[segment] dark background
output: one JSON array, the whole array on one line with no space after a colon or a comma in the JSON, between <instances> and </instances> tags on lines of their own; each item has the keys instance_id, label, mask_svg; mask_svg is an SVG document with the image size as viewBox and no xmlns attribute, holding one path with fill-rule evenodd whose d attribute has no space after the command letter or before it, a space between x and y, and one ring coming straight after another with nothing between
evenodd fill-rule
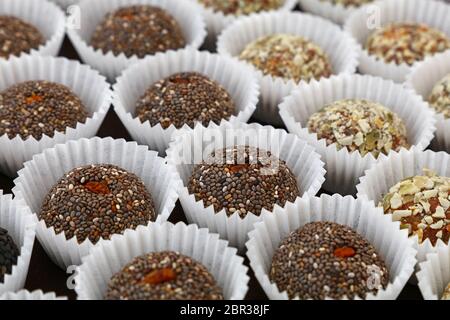
<instances>
[{"instance_id":1,"label":"dark background","mask_svg":"<svg viewBox=\"0 0 450 320\"><path fill-rule=\"evenodd\" d=\"M71 299L76 299L76 292L68 289L66 285L67 277L71 276L58 267L49 259L36 238L25 288L31 291L40 289L46 292L54 291L59 296L67 296ZM111 108L105 120L98 133L98 137L104 137L123 138L130 141L131 137ZM246 299L251 300L263 300L267 298L254 276L250 268L250 278L249 289ZM408 284L400 295L399 299L422 299L419 289L415 286ZM66 37L60 55L72 59L80 60L68 39ZM178 201L175 209L169 220L174 223L181 221L187 222L182 209ZM0 189L3 189L5 193L10 193L13 186L13 179L0 174Z\"/></svg>"}]
</instances>

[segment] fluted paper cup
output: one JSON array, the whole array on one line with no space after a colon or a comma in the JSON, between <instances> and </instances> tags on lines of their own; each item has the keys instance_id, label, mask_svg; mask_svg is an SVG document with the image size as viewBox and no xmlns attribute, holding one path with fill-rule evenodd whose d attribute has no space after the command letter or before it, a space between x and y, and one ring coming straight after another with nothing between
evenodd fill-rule
<instances>
[{"instance_id":1,"label":"fluted paper cup","mask_svg":"<svg viewBox=\"0 0 450 320\"><path fill-rule=\"evenodd\" d=\"M21 290L17 292L8 292L0 296L0 300L66 300L69 298L65 297L61 297L57 296L54 292L46 293L45 293L41 290L36 290L32 292L31 292L27 290Z\"/></svg>"},{"instance_id":2,"label":"fluted paper cup","mask_svg":"<svg viewBox=\"0 0 450 320\"><path fill-rule=\"evenodd\" d=\"M74 168L92 164L109 164L116 165L138 176L145 185L152 197L157 215L157 222L163 222L167 220L176 204L178 198L176 190L180 188L181 182L176 171L168 166L163 158L158 157L157 152L149 151L146 146L140 146L133 142L127 142L123 139L117 140L110 138L101 139L96 137L91 139L82 139L64 144L60 144L37 155L30 161L26 163L24 168L19 173L18 178L14 181L15 185L13 192L18 199L23 199L33 212L38 216L44 199L51 188L68 172ZM74 237L67 240L64 232L56 234L53 227L47 226L44 220L39 220L37 227L37 236L44 249L53 262L63 269L73 265L80 265L82 257L86 255L94 245L88 238L81 245ZM101 239L97 244L106 240Z\"/></svg>"},{"instance_id":3,"label":"fluted paper cup","mask_svg":"<svg viewBox=\"0 0 450 320\"><path fill-rule=\"evenodd\" d=\"M369 21L373 20L374 15L378 18L381 26L385 25L392 22L408 22L423 23L427 25L438 29L450 37L450 7L446 4L438 1L430 0L385 0L373 3L372 6L376 10L369 10L365 7L359 9L351 15L345 23L344 29L354 37L361 47L364 47L366 41L369 36L375 29ZM369 74L393 80L400 83L404 82L408 73L411 71L412 67L405 63L399 65L394 62L388 63L370 54L366 49L362 49L360 57L359 71L364 74Z\"/></svg>"},{"instance_id":4,"label":"fluted paper cup","mask_svg":"<svg viewBox=\"0 0 450 320\"><path fill-rule=\"evenodd\" d=\"M324 180L325 171L319 155L305 142L292 135L288 134L283 130L277 130L268 126L264 127L258 124L244 125L237 127L225 122L218 126L213 124L205 128L199 124L192 130L176 135L167 152L167 160L169 164L176 167L184 183L184 187L179 190L180 201L188 220L202 227L206 227L212 232L219 233L222 238L227 240L234 246L243 252L248 232L253 229L253 224L263 218L250 212L242 219L237 212L228 217L224 208L217 214L212 205L205 208L204 201L197 201L194 195L189 193L187 186L195 164L199 164L215 150L231 147L236 145L257 147L270 152L279 159L284 160L296 178L301 195L307 194L311 196L315 195L320 189Z\"/></svg>"},{"instance_id":5,"label":"fluted paper cup","mask_svg":"<svg viewBox=\"0 0 450 320\"><path fill-rule=\"evenodd\" d=\"M444 152L422 151L416 148L409 150L403 150L399 152L393 152L388 158L380 160L378 163L365 172L364 176L360 178L360 183L357 187L358 192L357 197L364 198L374 201L377 205L389 191L389 189L404 179L418 175L423 175L423 169L429 169L437 173L437 175L450 177L450 155ZM435 252L437 246L444 245L449 246L439 239L434 247L428 238L419 245L417 236L413 236L414 240L418 250L417 258L419 262L424 261L428 253Z\"/></svg>"},{"instance_id":6,"label":"fluted paper cup","mask_svg":"<svg viewBox=\"0 0 450 320\"><path fill-rule=\"evenodd\" d=\"M430 96L434 86L447 75L450 74L450 51L448 51L428 58L422 63L416 65L412 70L410 74L408 74L406 84L413 89L427 101ZM446 119L443 115L436 112L436 120L437 118L435 138L432 142L432 149L436 151L445 151L450 154L450 119Z\"/></svg>"},{"instance_id":7,"label":"fluted paper cup","mask_svg":"<svg viewBox=\"0 0 450 320\"><path fill-rule=\"evenodd\" d=\"M431 253L426 256L426 260L420 263L420 271L416 273L418 281L418 286L425 300L440 300L446 287L450 282L450 246L441 246L437 248L435 253Z\"/></svg>"},{"instance_id":8,"label":"fluted paper cup","mask_svg":"<svg viewBox=\"0 0 450 320\"><path fill-rule=\"evenodd\" d=\"M407 230L400 230L399 222L393 223L388 216L384 216L380 208L376 208L372 202L354 198L350 196L343 197L336 194L332 196L323 195L319 198L306 196L299 199L294 203L289 203L284 209L276 208L273 214L265 216L261 222L255 224L255 229L250 232L250 238L246 245L248 250L247 255L250 261L250 265L257 279L269 298L275 300L288 300L287 291L280 292L276 284L271 282L268 275L274 253L284 239L292 232L310 222L323 221L335 222L349 227L362 236L375 247L379 255L385 262L390 274L389 283L385 289L378 290L377 294L370 293L357 299L364 298L368 300L395 300L401 292L414 270L416 252L413 241L407 237Z\"/></svg>"},{"instance_id":9,"label":"fluted paper cup","mask_svg":"<svg viewBox=\"0 0 450 320\"><path fill-rule=\"evenodd\" d=\"M81 0L49 0L57 4L61 7L63 8L67 8L78 3Z\"/></svg>"},{"instance_id":10,"label":"fluted paper cup","mask_svg":"<svg viewBox=\"0 0 450 320\"><path fill-rule=\"evenodd\" d=\"M8 231L9 234L20 251L16 264L12 268L12 272L9 274L5 274L3 283L0 282L0 295L1 295L7 292L20 290L24 287L27 275L35 238L36 219L31 213L28 207L22 202L15 200L13 200L11 195L4 195L0 189L0 227Z\"/></svg>"},{"instance_id":11,"label":"fluted paper cup","mask_svg":"<svg viewBox=\"0 0 450 320\"><path fill-rule=\"evenodd\" d=\"M327 191L345 194L355 194L359 177L378 160L387 157L381 153L377 160L370 152L362 157L359 151L349 152L347 148L338 149L335 143L327 145L325 138L319 140L316 133L310 133L307 124L311 116L329 103L344 99L364 99L380 103L398 115L403 121L407 129L407 136L409 144L423 150L427 147L432 139L435 128L435 122L434 113L422 99L410 89L406 89L401 84L396 84L392 81L366 75L341 75L318 81L313 81L309 84L302 84L288 97L280 105L280 114L289 132L296 134L302 139L310 143L322 157L326 165L327 175L324 187Z\"/></svg>"},{"instance_id":12,"label":"fluted paper cup","mask_svg":"<svg viewBox=\"0 0 450 320\"><path fill-rule=\"evenodd\" d=\"M147 253L165 251L174 251L192 258L206 267L213 276L223 292L224 298L228 300L242 300L245 296L248 289L249 278L247 274L248 269L243 263L244 259L236 254L236 249L228 247L228 242L220 240L217 234L212 234L206 229L200 229L195 225L188 226L183 223L173 224L167 222L162 224L153 223L146 227L140 226L135 230L128 230L122 235L115 235L111 240L93 248L90 254L83 259L83 263L77 269L75 280L76 285L75 290L80 300L100 300L104 298L110 278L118 272L134 258Z\"/></svg>"},{"instance_id":13,"label":"fluted paper cup","mask_svg":"<svg viewBox=\"0 0 450 320\"><path fill-rule=\"evenodd\" d=\"M199 6L188 1L170 0L81 0L79 3L81 18L80 22L81 28L69 28L68 33L69 37L82 60L99 71L112 81L124 70L131 65L141 60L135 55L131 57L124 56L126 54L115 55L111 52L104 53L101 49L96 50L90 44L91 37L96 28L106 15L122 7L133 5L150 5L159 7L165 10L174 17L180 26L188 47L196 49L202 45L206 36L206 26L200 10ZM68 19L75 19L76 11Z\"/></svg>"},{"instance_id":14,"label":"fluted paper cup","mask_svg":"<svg viewBox=\"0 0 450 320\"><path fill-rule=\"evenodd\" d=\"M279 12L281 13L265 13L251 16L237 20L223 31L218 40L218 53L238 58L247 45L264 36L280 33L285 33L305 37L321 47L328 56L332 67L333 74L354 73L358 64L359 47L356 42L336 25L322 18L307 14L299 13ZM284 97L290 93L297 85L296 81L266 75L252 66L256 71L260 80L261 88L261 98L254 117L265 123L280 126L282 122L279 116L277 107Z\"/></svg>"},{"instance_id":15,"label":"fluted paper cup","mask_svg":"<svg viewBox=\"0 0 450 320\"><path fill-rule=\"evenodd\" d=\"M56 5L46 0L2 0L0 3L0 15L8 15L13 16L33 25L39 30L45 39L45 43L41 45L36 49L32 49L28 55L52 56L56 56L60 50L65 34L65 16L63 11ZM3 58L0 58L0 63L7 60ZM51 16L51 20L47 18Z\"/></svg>"},{"instance_id":16,"label":"fluted paper cup","mask_svg":"<svg viewBox=\"0 0 450 320\"><path fill-rule=\"evenodd\" d=\"M18 135L11 140L6 133L0 137L0 171L12 177L16 176L18 170L22 168L25 161L31 160L32 156L59 143L63 143L70 140L74 140L84 137L90 137L95 136L109 109L112 98L111 90L105 78L88 66L80 64L79 62L62 58L31 56L24 56L20 58L12 58L6 63L0 65L0 92L20 82L35 80L45 80L65 85L80 98L87 110L89 116L84 123L77 123L76 128L66 128L65 132L56 131L52 137L44 135L38 140L31 136L24 139Z\"/></svg>"},{"instance_id":17,"label":"fluted paper cup","mask_svg":"<svg viewBox=\"0 0 450 320\"><path fill-rule=\"evenodd\" d=\"M152 149L164 154L174 133L179 130L173 125L166 129L159 124L153 126L147 121L142 123L136 115L136 103L154 83L176 73L183 72L198 72L219 83L231 96L236 106L236 113L228 120L233 123L240 122L247 122L255 110L259 95L259 86L258 81L252 69L242 62L236 61L228 57L224 57L206 52L202 52L192 49L187 49L176 51L171 51L150 57L132 66L123 73L114 86L114 97L113 102L115 111L134 140L141 144L147 145ZM189 129L188 124L182 128Z\"/></svg>"}]
</instances>

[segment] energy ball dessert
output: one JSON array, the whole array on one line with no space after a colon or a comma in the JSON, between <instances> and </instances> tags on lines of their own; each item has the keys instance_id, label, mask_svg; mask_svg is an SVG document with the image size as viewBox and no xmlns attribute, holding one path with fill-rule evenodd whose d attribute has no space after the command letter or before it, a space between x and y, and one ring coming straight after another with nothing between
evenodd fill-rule
<instances>
[{"instance_id":1,"label":"energy ball dessert","mask_svg":"<svg viewBox=\"0 0 450 320\"><path fill-rule=\"evenodd\" d=\"M229 217L236 213L243 219L249 212L259 216L263 208L271 212L275 205L284 206L288 201L293 202L300 194L296 178L283 160L279 159L267 151L253 147L241 146L235 146L229 148L217 150L201 164L196 166L188 183L189 193L194 195L197 201L203 201L206 208L212 205L217 213L224 209Z\"/></svg>"},{"instance_id":2,"label":"energy ball dessert","mask_svg":"<svg viewBox=\"0 0 450 320\"><path fill-rule=\"evenodd\" d=\"M446 119L450 118L450 74L447 75L435 85L428 100L432 108L438 113L443 115Z\"/></svg>"},{"instance_id":3,"label":"energy ball dessert","mask_svg":"<svg viewBox=\"0 0 450 320\"><path fill-rule=\"evenodd\" d=\"M375 0L322 0L320 1L326 2L330 2L334 5L341 5L345 7L359 7L365 4L373 2Z\"/></svg>"},{"instance_id":4,"label":"energy ball dessert","mask_svg":"<svg viewBox=\"0 0 450 320\"><path fill-rule=\"evenodd\" d=\"M218 83L198 73L192 72L186 72L184 73L178 73L157 82L149 88L136 104L136 111L137 115L142 122L149 121L152 127L160 123L163 128L167 128L173 125L177 128L181 128L186 124L193 128L195 123L199 122L206 126L212 121L218 125L222 119L228 119L235 113L236 107L231 95Z\"/></svg>"},{"instance_id":5,"label":"energy ball dessert","mask_svg":"<svg viewBox=\"0 0 450 320\"><path fill-rule=\"evenodd\" d=\"M17 263L17 259L20 253L18 248L11 237L5 229L0 228L0 283L4 283L4 275L12 273L12 267Z\"/></svg>"},{"instance_id":6,"label":"energy ball dessert","mask_svg":"<svg viewBox=\"0 0 450 320\"><path fill-rule=\"evenodd\" d=\"M443 32L423 24L413 23L392 23L374 32L368 37L365 47L369 54L383 60L387 63L393 62L398 65L403 64L412 65L417 62L425 59L425 57L444 51L450 48L450 40Z\"/></svg>"},{"instance_id":7,"label":"energy ball dessert","mask_svg":"<svg viewBox=\"0 0 450 320\"><path fill-rule=\"evenodd\" d=\"M323 77L329 77L332 73L331 63L325 52L318 46L312 42L302 37L288 34L277 34L263 37L247 45L238 58L251 64L261 71L265 75L270 75L274 77L280 77L286 80L293 80L297 82L302 80L307 81L314 79L318 80Z\"/></svg>"},{"instance_id":8,"label":"energy ball dessert","mask_svg":"<svg viewBox=\"0 0 450 320\"><path fill-rule=\"evenodd\" d=\"M123 53L127 58L135 55L140 58L160 52L179 49L186 46L186 42L179 24L169 13L162 9L154 6L144 5L132 5L134 6L123 7L107 15L103 21L96 28L91 38L90 44L96 49L101 49L104 53L111 52L115 55Z\"/></svg>"},{"instance_id":9,"label":"energy ball dessert","mask_svg":"<svg viewBox=\"0 0 450 320\"><path fill-rule=\"evenodd\" d=\"M18 18L12 16L0 15L0 57L6 59L12 56L19 56L23 53L29 53L33 49L37 49L45 43L45 38L37 28L30 24Z\"/></svg>"},{"instance_id":10,"label":"energy ball dessert","mask_svg":"<svg viewBox=\"0 0 450 320\"><path fill-rule=\"evenodd\" d=\"M312 222L293 232L283 241L273 256L269 277L277 285L279 290L287 292L289 299L311 299L322 300L326 298L340 299L345 297L352 299L358 297L364 299L368 293L374 293L387 286L389 279L389 272L384 262L379 256L376 250L368 241L348 227L330 222Z\"/></svg>"},{"instance_id":11,"label":"energy ball dessert","mask_svg":"<svg viewBox=\"0 0 450 320\"><path fill-rule=\"evenodd\" d=\"M450 300L450 283L449 283L446 288L443 294L442 299L443 300Z\"/></svg>"},{"instance_id":12,"label":"energy ball dessert","mask_svg":"<svg viewBox=\"0 0 450 320\"><path fill-rule=\"evenodd\" d=\"M108 239L115 234L121 234L127 229L134 229L140 225L145 225L156 219L156 215L152 198L142 181L134 174L128 172L116 166L107 164L96 164L76 168L65 174L46 196L43 202L39 218L44 221L49 228L53 227L56 234L64 232L66 239L76 237L79 244L88 239L95 244L101 239Z\"/></svg>"},{"instance_id":13,"label":"energy ball dessert","mask_svg":"<svg viewBox=\"0 0 450 320\"><path fill-rule=\"evenodd\" d=\"M423 242L428 238L434 246L440 238L447 245L450 235L450 178L446 177L438 176L432 171L425 169L423 176L416 176L405 179L395 185L389 189L389 193L385 195L380 205L386 214L392 214L393 221L400 221L402 229L407 229L410 236L418 235L419 244Z\"/></svg>"},{"instance_id":14,"label":"energy ball dessert","mask_svg":"<svg viewBox=\"0 0 450 320\"><path fill-rule=\"evenodd\" d=\"M222 291L217 284L214 278L204 266L191 258L180 254L176 252L166 251L146 254L135 258L118 273L113 276L110 281L105 296L105 300L223 300L223 296Z\"/></svg>"},{"instance_id":15,"label":"energy ball dessert","mask_svg":"<svg viewBox=\"0 0 450 320\"><path fill-rule=\"evenodd\" d=\"M56 131L64 133L68 127L75 128L77 124L85 122L88 116L86 109L81 100L67 87L61 84L45 81L27 81L13 86L0 93L0 135L7 134L10 139L20 136L23 140L31 136L39 140L44 134L52 138Z\"/></svg>"},{"instance_id":16,"label":"energy ball dessert","mask_svg":"<svg viewBox=\"0 0 450 320\"><path fill-rule=\"evenodd\" d=\"M278 9L283 5L286 0L197 0L207 8L211 8L215 11L219 12L223 12L224 14L241 15L248 15L252 13L257 13L262 11L266 11Z\"/></svg>"},{"instance_id":17,"label":"energy ball dessert","mask_svg":"<svg viewBox=\"0 0 450 320\"><path fill-rule=\"evenodd\" d=\"M409 148L405 126L402 120L396 114L380 104L366 100L354 99L347 99L333 102L327 105L322 109L311 116L307 124L310 133L316 133L318 138L326 140L327 145L336 144L338 149L347 148L349 152L359 151L362 157L370 152L375 158L382 154L388 154L391 150L398 151L403 147Z\"/></svg>"}]
</instances>

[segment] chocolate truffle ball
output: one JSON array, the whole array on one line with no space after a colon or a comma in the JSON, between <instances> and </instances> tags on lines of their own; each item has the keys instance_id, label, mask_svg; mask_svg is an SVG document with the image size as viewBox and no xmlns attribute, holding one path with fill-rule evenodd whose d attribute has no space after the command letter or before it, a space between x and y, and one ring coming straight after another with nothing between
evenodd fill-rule
<instances>
[{"instance_id":1,"label":"chocolate truffle ball","mask_svg":"<svg viewBox=\"0 0 450 320\"><path fill-rule=\"evenodd\" d=\"M387 63L393 62L398 65L403 63L410 65L422 60L426 57L446 50L450 48L450 39L442 32L423 24L409 23L392 23L372 33L368 38L365 46L369 54L383 60Z\"/></svg>"},{"instance_id":2,"label":"chocolate truffle ball","mask_svg":"<svg viewBox=\"0 0 450 320\"><path fill-rule=\"evenodd\" d=\"M444 291L442 298L442 300L450 300L450 283L449 283Z\"/></svg>"},{"instance_id":3,"label":"chocolate truffle ball","mask_svg":"<svg viewBox=\"0 0 450 320\"><path fill-rule=\"evenodd\" d=\"M45 38L37 28L30 24L18 18L11 16L6 16L0 15L0 57L4 58L8 58L11 56L19 56L23 53L29 53L33 49L37 49L45 43Z\"/></svg>"},{"instance_id":4,"label":"chocolate truffle ball","mask_svg":"<svg viewBox=\"0 0 450 320\"><path fill-rule=\"evenodd\" d=\"M389 193L385 195L379 206L383 206L385 214L392 214L393 221L400 221L402 229L408 229L410 236L417 235L420 244L428 238L434 246L439 238L447 245L450 235L450 178L446 177L438 176L433 172L429 170L424 170L425 175L408 178L401 181L389 189Z\"/></svg>"},{"instance_id":5,"label":"chocolate truffle ball","mask_svg":"<svg viewBox=\"0 0 450 320\"><path fill-rule=\"evenodd\" d=\"M443 115L446 119L450 118L450 74L447 75L435 85L428 100L432 108L437 112Z\"/></svg>"},{"instance_id":6,"label":"chocolate truffle ball","mask_svg":"<svg viewBox=\"0 0 450 320\"><path fill-rule=\"evenodd\" d=\"M322 77L329 77L332 73L332 69L330 61L325 52L318 46L305 38L298 36L286 34L276 34L263 37L251 43L244 49L240 55L240 59L252 64L264 74L283 78L287 80L291 79L297 82L301 80L308 81L312 79L318 80Z\"/></svg>"},{"instance_id":7,"label":"chocolate truffle ball","mask_svg":"<svg viewBox=\"0 0 450 320\"><path fill-rule=\"evenodd\" d=\"M275 205L284 206L287 201L293 202L301 195L295 177L284 161L279 159L267 151L252 147L236 146L230 148L217 150L201 164L196 166L188 183L188 189L190 193L195 195L196 200L204 202L205 207L212 205L217 213L224 208L228 216L238 213L243 218L250 212L259 216L263 208L271 212Z\"/></svg>"},{"instance_id":8,"label":"chocolate truffle ball","mask_svg":"<svg viewBox=\"0 0 450 320\"><path fill-rule=\"evenodd\" d=\"M252 13L257 13L257 12L273 10L280 8L284 4L285 0L197 0L206 7L211 8L217 12L223 12L224 14L241 15L248 15Z\"/></svg>"},{"instance_id":9,"label":"chocolate truffle ball","mask_svg":"<svg viewBox=\"0 0 450 320\"><path fill-rule=\"evenodd\" d=\"M161 8L147 5L135 5L119 8L118 10L108 14L105 18L97 27L91 38L91 44L95 49L99 49L106 53L111 51L115 55L124 54L128 57L135 55L140 58L160 52L179 49L185 47L186 43L180 25L171 15Z\"/></svg>"},{"instance_id":10,"label":"chocolate truffle ball","mask_svg":"<svg viewBox=\"0 0 450 320\"><path fill-rule=\"evenodd\" d=\"M330 2L334 5L341 5L344 7L359 7L365 4L373 2L375 0L322 0L320 1L326 2Z\"/></svg>"},{"instance_id":11,"label":"chocolate truffle ball","mask_svg":"<svg viewBox=\"0 0 450 320\"><path fill-rule=\"evenodd\" d=\"M7 230L0 228L0 283L3 283L5 275L12 273L12 267L17 263L17 259L20 253L18 248L9 234Z\"/></svg>"},{"instance_id":12,"label":"chocolate truffle ball","mask_svg":"<svg viewBox=\"0 0 450 320\"><path fill-rule=\"evenodd\" d=\"M228 119L235 113L236 107L232 98L228 92L218 83L200 74L193 72L187 72L183 73L178 73L157 82L149 88L137 103L136 108L136 112L139 118L142 122L149 121L152 126L159 124L164 128L168 128L171 124L180 129L186 124L193 128L195 123L199 122L206 126L212 121L218 124L224 119Z\"/></svg>"},{"instance_id":13,"label":"chocolate truffle ball","mask_svg":"<svg viewBox=\"0 0 450 320\"><path fill-rule=\"evenodd\" d=\"M310 133L316 133L318 138L326 140L327 145L335 143L338 149L347 148L349 152L359 151L362 156L371 153L374 157L378 157L380 153L387 154L392 150L399 151L401 147L410 148L407 141L406 130L404 123L396 114L380 104L366 100L352 99L335 101L327 105L321 110L312 115L309 120L307 126Z\"/></svg>"},{"instance_id":14,"label":"chocolate truffle ball","mask_svg":"<svg viewBox=\"0 0 450 320\"><path fill-rule=\"evenodd\" d=\"M94 164L73 169L62 177L52 188L43 201L42 208L38 218L44 221L48 227L53 227L56 234L63 232L68 240L75 237L80 244L87 239L96 244L100 239L108 239L115 234L121 234L127 229L134 229L140 225L145 225L156 219L156 215L152 198L142 181L136 175L116 166L107 164Z\"/></svg>"},{"instance_id":15,"label":"chocolate truffle ball","mask_svg":"<svg viewBox=\"0 0 450 320\"><path fill-rule=\"evenodd\" d=\"M223 300L223 295L213 276L209 272L206 267L193 259L175 252L168 251L151 253L140 256L134 259L119 272L112 277L109 283L105 297L106 300Z\"/></svg>"},{"instance_id":16,"label":"chocolate truffle ball","mask_svg":"<svg viewBox=\"0 0 450 320\"><path fill-rule=\"evenodd\" d=\"M64 133L68 127L75 128L78 122L83 123L88 116L86 109L82 102L70 89L63 85L47 81L27 81L13 86L0 93L0 135L7 134L10 140L18 135L25 140L30 136L40 140L44 134L52 138L56 131Z\"/></svg>"},{"instance_id":17,"label":"chocolate truffle ball","mask_svg":"<svg viewBox=\"0 0 450 320\"><path fill-rule=\"evenodd\" d=\"M348 227L330 222L312 222L293 232L284 240L274 254L270 271L270 278L278 287L279 291L286 291L289 298L312 299L322 300L326 298L340 299L345 296L350 299L363 298L369 293L374 293L387 286L389 279L389 273L385 264L378 254L376 250L368 241Z\"/></svg>"}]
</instances>

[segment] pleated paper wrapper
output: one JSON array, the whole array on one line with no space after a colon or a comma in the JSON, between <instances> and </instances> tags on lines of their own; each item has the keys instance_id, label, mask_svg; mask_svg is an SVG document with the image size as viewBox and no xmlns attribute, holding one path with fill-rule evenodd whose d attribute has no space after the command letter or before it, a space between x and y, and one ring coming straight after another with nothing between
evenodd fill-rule
<instances>
[{"instance_id":1,"label":"pleated paper wrapper","mask_svg":"<svg viewBox=\"0 0 450 320\"><path fill-rule=\"evenodd\" d=\"M35 300L33 301L40 300L46 300L48 301L53 300L68 300L68 298L63 296L58 296L53 292L45 293L41 290L36 290L32 292L31 292L27 290L21 290L17 292L9 292L4 294L0 296L0 300Z\"/></svg>"},{"instance_id":2,"label":"pleated paper wrapper","mask_svg":"<svg viewBox=\"0 0 450 320\"><path fill-rule=\"evenodd\" d=\"M442 297L445 289L450 282L450 246L439 246L435 253L431 253L426 256L426 260L420 263L420 271L416 274L418 281L418 286L425 300L440 300Z\"/></svg>"},{"instance_id":3,"label":"pleated paper wrapper","mask_svg":"<svg viewBox=\"0 0 450 320\"><path fill-rule=\"evenodd\" d=\"M349 18L351 14L355 12L359 7L353 6L345 6L339 3L334 4L330 1L326 0L299 0L300 6L304 11L317 15L330 20L337 24L341 25Z\"/></svg>"}]
</instances>

